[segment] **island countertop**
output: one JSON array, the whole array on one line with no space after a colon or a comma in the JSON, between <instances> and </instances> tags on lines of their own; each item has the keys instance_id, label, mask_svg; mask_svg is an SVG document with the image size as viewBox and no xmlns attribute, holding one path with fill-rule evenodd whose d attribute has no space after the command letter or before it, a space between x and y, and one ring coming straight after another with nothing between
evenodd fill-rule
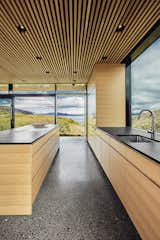
<instances>
[{"instance_id":1,"label":"island countertop","mask_svg":"<svg viewBox=\"0 0 160 240\"><path fill-rule=\"evenodd\" d=\"M0 215L32 215L32 207L40 188L57 153L59 148L59 126L50 124L34 124L17 128L6 130L0 132L0 200Z\"/></svg>"},{"instance_id":2,"label":"island countertop","mask_svg":"<svg viewBox=\"0 0 160 240\"><path fill-rule=\"evenodd\" d=\"M49 132L58 127L58 125L50 124L38 125L40 124L32 124L34 125L29 125L21 127L11 129L0 131L0 144L31 144L39 139L45 135Z\"/></svg>"}]
</instances>

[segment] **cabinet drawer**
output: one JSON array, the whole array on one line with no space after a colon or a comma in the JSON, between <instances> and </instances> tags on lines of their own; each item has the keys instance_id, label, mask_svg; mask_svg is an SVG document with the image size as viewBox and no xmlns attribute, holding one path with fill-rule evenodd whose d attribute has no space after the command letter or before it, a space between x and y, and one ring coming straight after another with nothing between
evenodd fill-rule
<instances>
[{"instance_id":1,"label":"cabinet drawer","mask_svg":"<svg viewBox=\"0 0 160 240\"><path fill-rule=\"evenodd\" d=\"M109 144L110 140L110 136L108 134L107 136L107 132L106 134L103 130L97 129L96 130L96 135L103 139L105 142Z\"/></svg>"},{"instance_id":2,"label":"cabinet drawer","mask_svg":"<svg viewBox=\"0 0 160 240\"><path fill-rule=\"evenodd\" d=\"M125 150L126 146L122 143L121 143L113 138L111 136L110 139L110 145L117 151L124 156L125 156Z\"/></svg>"},{"instance_id":3,"label":"cabinet drawer","mask_svg":"<svg viewBox=\"0 0 160 240\"><path fill-rule=\"evenodd\" d=\"M160 233L159 229L160 223L160 188L158 187L154 184L145 176L140 172L132 165L130 163L126 162L126 177L125 181L126 181L125 199L124 203L127 210L131 218L140 234L142 238L142 239L149 240L153 239L157 240L160 239Z\"/></svg>"},{"instance_id":4,"label":"cabinet drawer","mask_svg":"<svg viewBox=\"0 0 160 240\"><path fill-rule=\"evenodd\" d=\"M136 151L126 146L125 145L126 151L126 159L130 162L145 175L155 183L159 186L160 186L160 165L157 163L148 158Z\"/></svg>"},{"instance_id":5,"label":"cabinet drawer","mask_svg":"<svg viewBox=\"0 0 160 240\"><path fill-rule=\"evenodd\" d=\"M116 151L111 147L110 148L110 180L114 188L123 203L125 200L125 196L126 180L125 182L126 176L126 160Z\"/></svg>"}]
</instances>

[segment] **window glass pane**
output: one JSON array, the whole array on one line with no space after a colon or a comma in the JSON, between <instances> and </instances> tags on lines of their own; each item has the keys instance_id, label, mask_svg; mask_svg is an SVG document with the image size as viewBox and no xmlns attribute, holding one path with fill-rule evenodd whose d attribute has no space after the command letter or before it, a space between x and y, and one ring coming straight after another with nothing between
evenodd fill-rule
<instances>
[{"instance_id":1,"label":"window glass pane","mask_svg":"<svg viewBox=\"0 0 160 240\"><path fill-rule=\"evenodd\" d=\"M88 90L88 131L91 135L95 130L96 126L96 88L94 87L90 87Z\"/></svg>"},{"instance_id":2,"label":"window glass pane","mask_svg":"<svg viewBox=\"0 0 160 240\"><path fill-rule=\"evenodd\" d=\"M150 128L151 126L151 120L147 113L146 114L144 113L138 121L137 117L139 112L143 109L150 109L154 111L156 116L156 131L160 133L160 39L158 39L135 60L131 65L132 92L132 126L137 128L141 128L146 130Z\"/></svg>"},{"instance_id":3,"label":"window glass pane","mask_svg":"<svg viewBox=\"0 0 160 240\"><path fill-rule=\"evenodd\" d=\"M0 84L0 94L7 94L8 92L8 84Z\"/></svg>"},{"instance_id":4,"label":"window glass pane","mask_svg":"<svg viewBox=\"0 0 160 240\"><path fill-rule=\"evenodd\" d=\"M54 124L55 110L55 98L53 97L49 97L43 96L45 97L16 97L15 100L15 127L24 126L24 125L33 124Z\"/></svg>"},{"instance_id":5,"label":"window glass pane","mask_svg":"<svg viewBox=\"0 0 160 240\"><path fill-rule=\"evenodd\" d=\"M56 84L57 93L65 94L65 93L69 94L67 93L74 94L84 94L84 93L86 90L86 85L84 84L74 84L76 85L70 84Z\"/></svg>"},{"instance_id":6,"label":"window glass pane","mask_svg":"<svg viewBox=\"0 0 160 240\"><path fill-rule=\"evenodd\" d=\"M81 136L85 135L85 94L81 95L77 94L68 94L62 95L64 94L58 94L57 97L57 121L59 125L60 123L60 135L65 136Z\"/></svg>"},{"instance_id":7,"label":"window glass pane","mask_svg":"<svg viewBox=\"0 0 160 240\"><path fill-rule=\"evenodd\" d=\"M11 100L9 99L0 99L0 131L3 130L9 129L10 127L10 122L11 118L10 120L11 106Z\"/></svg>"},{"instance_id":8,"label":"window glass pane","mask_svg":"<svg viewBox=\"0 0 160 240\"><path fill-rule=\"evenodd\" d=\"M14 84L13 87L14 92L17 93L54 93L55 91L55 84Z\"/></svg>"}]
</instances>

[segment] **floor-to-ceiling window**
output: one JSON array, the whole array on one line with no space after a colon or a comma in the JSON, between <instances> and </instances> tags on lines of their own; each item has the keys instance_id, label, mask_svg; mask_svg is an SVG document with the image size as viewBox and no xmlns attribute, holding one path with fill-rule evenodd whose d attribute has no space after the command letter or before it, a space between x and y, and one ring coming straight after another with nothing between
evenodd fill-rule
<instances>
[{"instance_id":1,"label":"floor-to-ceiling window","mask_svg":"<svg viewBox=\"0 0 160 240\"><path fill-rule=\"evenodd\" d=\"M57 95L56 93L57 98L56 102L57 108L57 122L60 126L60 134L63 136L84 136L86 133L86 86L84 85L77 85L75 86L71 84L69 85L58 84L60 85L57 85Z\"/></svg>"},{"instance_id":2,"label":"floor-to-ceiling window","mask_svg":"<svg viewBox=\"0 0 160 240\"><path fill-rule=\"evenodd\" d=\"M35 96L28 96L24 97L15 97L15 127L24 126L24 125L33 124L54 124L55 112L55 101L54 97L50 96L43 96L39 97Z\"/></svg>"},{"instance_id":3,"label":"floor-to-ceiling window","mask_svg":"<svg viewBox=\"0 0 160 240\"><path fill-rule=\"evenodd\" d=\"M11 126L11 99L7 96L5 95L8 94L8 85L6 84L0 84L0 96L1 94L0 103L0 131L3 130L9 129Z\"/></svg>"},{"instance_id":4,"label":"floor-to-ceiling window","mask_svg":"<svg viewBox=\"0 0 160 240\"><path fill-rule=\"evenodd\" d=\"M51 124L55 123L55 85L53 84L15 84L13 87L13 93L15 94L14 99L14 109L15 127L24 126L24 125L33 124Z\"/></svg>"},{"instance_id":5,"label":"floor-to-ceiling window","mask_svg":"<svg viewBox=\"0 0 160 240\"><path fill-rule=\"evenodd\" d=\"M136 119L139 113L142 109L149 109L154 111L156 118L156 131L160 133L160 38L155 41L140 55L131 63L131 87L132 97L131 101L132 119L132 126L136 128L149 129L151 125L151 120L148 115L148 113L143 114L140 119Z\"/></svg>"},{"instance_id":6,"label":"floor-to-ceiling window","mask_svg":"<svg viewBox=\"0 0 160 240\"><path fill-rule=\"evenodd\" d=\"M60 126L60 135L65 136L84 136L86 133L86 85L84 84L29 84L13 84L7 85L2 84L0 87L0 130L4 130L13 127L18 127L31 124L51 124L58 123Z\"/></svg>"},{"instance_id":7,"label":"floor-to-ceiling window","mask_svg":"<svg viewBox=\"0 0 160 240\"><path fill-rule=\"evenodd\" d=\"M10 128L11 126L11 100L7 98L2 98L4 99L0 99L0 130L5 130Z\"/></svg>"}]
</instances>

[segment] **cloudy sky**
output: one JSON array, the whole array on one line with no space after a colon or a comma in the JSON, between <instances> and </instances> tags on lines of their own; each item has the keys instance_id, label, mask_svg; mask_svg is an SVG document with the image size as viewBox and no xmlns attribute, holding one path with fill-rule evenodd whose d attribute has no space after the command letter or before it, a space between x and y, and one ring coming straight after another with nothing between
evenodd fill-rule
<instances>
[{"instance_id":1,"label":"cloudy sky","mask_svg":"<svg viewBox=\"0 0 160 240\"><path fill-rule=\"evenodd\" d=\"M27 98L21 97L17 97L15 101L15 105L16 109L24 110L27 111L32 112L35 114L41 114L54 113L54 105L55 107L54 97L25 97ZM78 115L83 115L84 113L84 96L57 96L57 107L58 107L57 111L61 113L67 114Z\"/></svg>"},{"instance_id":2,"label":"cloudy sky","mask_svg":"<svg viewBox=\"0 0 160 240\"><path fill-rule=\"evenodd\" d=\"M154 109L160 109L160 38L157 40L147 49L132 63L132 112L133 114L137 114L140 110L145 108Z\"/></svg>"}]
</instances>

